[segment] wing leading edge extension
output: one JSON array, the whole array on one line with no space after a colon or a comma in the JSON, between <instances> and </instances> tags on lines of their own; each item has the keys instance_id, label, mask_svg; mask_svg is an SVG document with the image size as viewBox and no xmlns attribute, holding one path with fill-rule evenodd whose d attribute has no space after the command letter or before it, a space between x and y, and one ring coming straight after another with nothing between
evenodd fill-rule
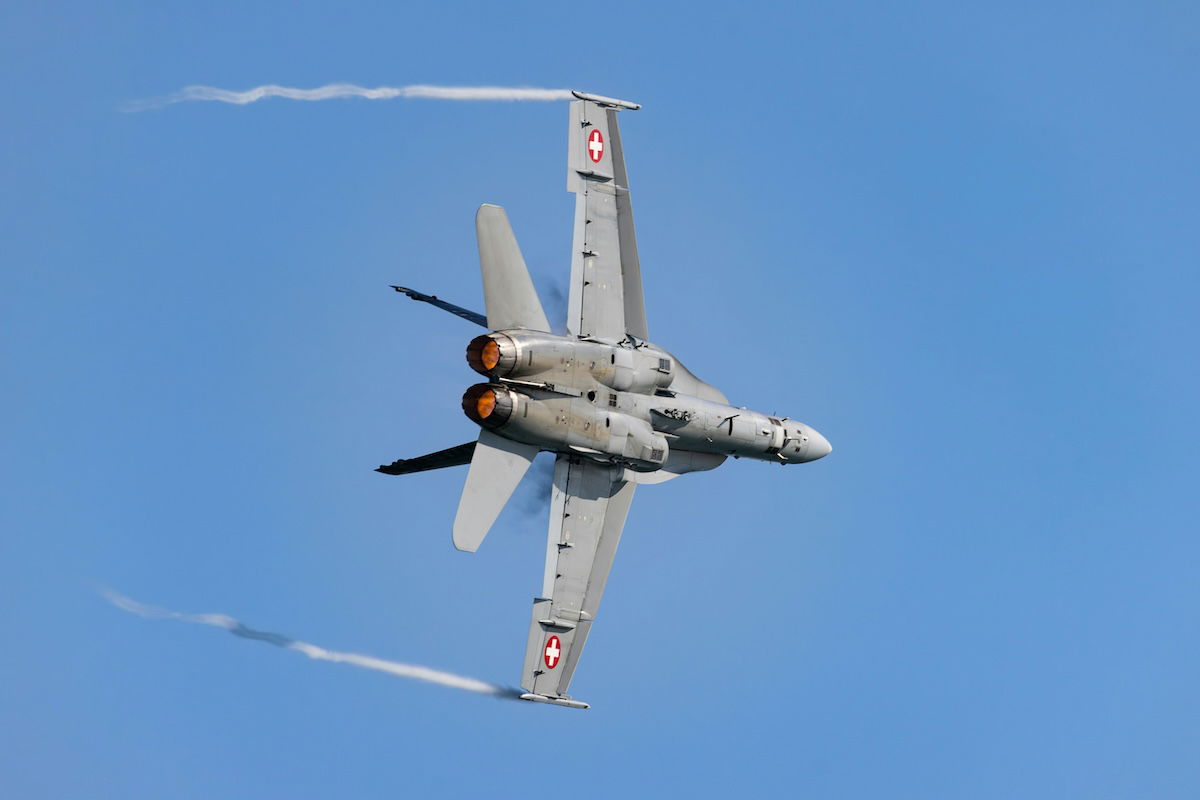
<instances>
[{"instance_id":1,"label":"wing leading edge extension","mask_svg":"<svg viewBox=\"0 0 1200 800\"><path fill-rule=\"evenodd\" d=\"M552 492L544 582L541 597L535 598L521 684L534 700L579 706L584 705L568 699L567 691L601 601L636 485L625 479L624 469L573 456L559 455L556 462Z\"/></svg>"}]
</instances>

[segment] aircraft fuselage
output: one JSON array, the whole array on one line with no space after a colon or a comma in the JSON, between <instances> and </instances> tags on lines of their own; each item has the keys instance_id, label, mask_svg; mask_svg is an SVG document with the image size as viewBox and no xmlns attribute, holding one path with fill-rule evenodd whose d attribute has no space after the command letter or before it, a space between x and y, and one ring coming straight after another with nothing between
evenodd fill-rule
<instances>
[{"instance_id":1,"label":"aircraft fuselage","mask_svg":"<svg viewBox=\"0 0 1200 800\"><path fill-rule=\"evenodd\" d=\"M786 464L813 461L832 451L827 439L805 424L730 405L719 391L696 378L669 351L648 342L628 340L620 342L573 338L526 330L508 330L476 337L466 349L469 366L491 380L471 387L463 397L463 410L471 420L503 437L554 452L578 455L625 466L636 472L649 473L664 469L673 474L715 468L729 455Z\"/></svg>"}]
</instances>

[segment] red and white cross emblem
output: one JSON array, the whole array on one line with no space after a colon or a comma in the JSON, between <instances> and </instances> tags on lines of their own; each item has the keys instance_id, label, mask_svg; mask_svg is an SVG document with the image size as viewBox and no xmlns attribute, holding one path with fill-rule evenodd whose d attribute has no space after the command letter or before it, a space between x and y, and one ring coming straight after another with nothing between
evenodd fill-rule
<instances>
[{"instance_id":1,"label":"red and white cross emblem","mask_svg":"<svg viewBox=\"0 0 1200 800\"><path fill-rule=\"evenodd\" d=\"M544 651L544 662L548 669L554 669L560 661L561 653L560 641L558 636L553 635L547 640Z\"/></svg>"},{"instance_id":2,"label":"red and white cross emblem","mask_svg":"<svg viewBox=\"0 0 1200 800\"><path fill-rule=\"evenodd\" d=\"M599 129L593 128L588 136L587 143L587 151L590 158L594 163L599 163L602 159L605 147L603 136Z\"/></svg>"}]
</instances>

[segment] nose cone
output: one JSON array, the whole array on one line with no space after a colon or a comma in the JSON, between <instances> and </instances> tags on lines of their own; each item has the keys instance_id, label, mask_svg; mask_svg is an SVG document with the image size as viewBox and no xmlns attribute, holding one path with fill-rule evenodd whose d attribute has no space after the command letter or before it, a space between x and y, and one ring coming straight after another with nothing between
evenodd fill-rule
<instances>
[{"instance_id":1,"label":"nose cone","mask_svg":"<svg viewBox=\"0 0 1200 800\"><path fill-rule=\"evenodd\" d=\"M806 461L814 461L824 457L832 452L832 447L828 440L821 434L814 429L808 427L808 447L803 460Z\"/></svg>"},{"instance_id":2,"label":"nose cone","mask_svg":"<svg viewBox=\"0 0 1200 800\"><path fill-rule=\"evenodd\" d=\"M801 423L788 423L788 441L780 453L786 463L804 463L817 460L831 453L832 447L826 438L812 427ZM793 424L797 427L791 428Z\"/></svg>"}]
</instances>

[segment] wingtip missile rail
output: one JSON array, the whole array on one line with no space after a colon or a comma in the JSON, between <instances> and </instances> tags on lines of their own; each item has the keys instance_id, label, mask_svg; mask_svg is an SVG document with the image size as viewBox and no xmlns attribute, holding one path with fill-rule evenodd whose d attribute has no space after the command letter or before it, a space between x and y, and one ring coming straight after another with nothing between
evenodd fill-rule
<instances>
[{"instance_id":1,"label":"wingtip missile rail","mask_svg":"<svg viewBox=\"0 0 1200 800\"><path fill-rule=\"evenodd\" d=\"M519 699L541 703L558 705L571 708L584 709L590 708L590 705L584 702L562 697L551 697L544 695L532 693L524 693L519 696Z\"/></svg>"},{"instance_id":2,"label":"wingtip missile rail","mask_svg":"<svg viewBox=\"0 0 1200 800\"><path fill-rule=\"evenodd\" d=\"M642 105L632 102L593 94L572 90L572 95L578 99L590 101L602 105L632 110L639 110Z\"/></svg>"}]
</instances>

